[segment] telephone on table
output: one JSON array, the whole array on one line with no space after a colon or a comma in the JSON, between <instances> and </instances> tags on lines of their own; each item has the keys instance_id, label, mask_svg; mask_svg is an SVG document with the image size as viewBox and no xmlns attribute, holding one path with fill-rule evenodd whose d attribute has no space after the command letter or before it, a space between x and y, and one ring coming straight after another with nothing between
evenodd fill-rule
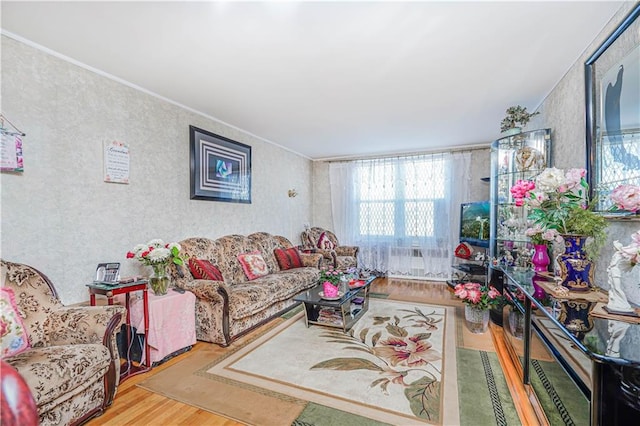
<instances>
[{"instance_id":1,"label":"telephone on table","mask_svg":"<svg viewBox=\"0 0 640 426\"><path fill-rule=\"evenodd\" d=\"M119 279L119 275L120 263L114 262L109 263L101 263L97 265L95 281L105 283L118 283Z\"/></svg>"}]
</instances>

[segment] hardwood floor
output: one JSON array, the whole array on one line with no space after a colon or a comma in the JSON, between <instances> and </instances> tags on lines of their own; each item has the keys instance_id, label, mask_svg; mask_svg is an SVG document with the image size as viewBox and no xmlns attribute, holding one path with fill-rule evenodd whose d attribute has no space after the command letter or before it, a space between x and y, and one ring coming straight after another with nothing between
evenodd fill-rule
<instances>
[{"instance_id":1,"label":"hardwood floor","mask_svg":"<svg viewBox=\"0 0 640 426\"><path fill-rule=\"evenodd\" d=\"M188 425L234 426L242 424L198 408L159 395L136 386L140 382L186 358L195 351L199 351L214 346L222 355L227 349L204 342L197 342L191 351L174 358L148 372L131 377L120 385L114 401L104 414L86 423L91 426L106 425ZM371 291L378 293L388 293L390 299L400 299L404 296L426 301L438 301L442 304L457 304L461 303L450 293L445 283L426 283L413 280L379 279L372 284ZM513 367L505 364L500 356L503 368L516 403L523 424L536 425L537 421L527 402L526 393L509 379L515 377ZM500 327L495 327L500 332Z\"/></svg>"}]
</instances>

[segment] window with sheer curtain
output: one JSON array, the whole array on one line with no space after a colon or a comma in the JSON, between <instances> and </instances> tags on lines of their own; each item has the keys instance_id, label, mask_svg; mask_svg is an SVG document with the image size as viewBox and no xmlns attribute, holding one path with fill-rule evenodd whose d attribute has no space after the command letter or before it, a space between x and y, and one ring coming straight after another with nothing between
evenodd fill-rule
<instances>
[{"instance_id":1,"label":"window with sheer curtain","mask_svg":"<svg viewBox=\"0 0 640 426\"><path fill-rule=\"evenodd\" d=\"M336 230L346 243L360 246L360 264L365 268L394 275L427 277L444 279L450 276L450 254L457 239L459 215L459 203L468 196L468 167L470 155L461 153L437 154L362 160L330 164L330 175L333 218Z\"/></svg>"}]
</instances>

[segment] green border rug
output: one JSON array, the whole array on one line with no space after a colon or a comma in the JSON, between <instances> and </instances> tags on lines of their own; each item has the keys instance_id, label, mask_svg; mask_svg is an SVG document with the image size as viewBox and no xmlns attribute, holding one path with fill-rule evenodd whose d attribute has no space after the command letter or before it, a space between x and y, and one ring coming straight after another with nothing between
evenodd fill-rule
<instances>
[{"instance_id":1,"label":"green border rug","mask_svg":"<svg viewBox=\"0 0 640 426\"><path fill-rule=\"evenodd\" d=\"M502 369L495 353L461 348L457 348L458 387L460 406L460 425L520 425L521 423L507 385Z\"/></svg>"}]
</instances>

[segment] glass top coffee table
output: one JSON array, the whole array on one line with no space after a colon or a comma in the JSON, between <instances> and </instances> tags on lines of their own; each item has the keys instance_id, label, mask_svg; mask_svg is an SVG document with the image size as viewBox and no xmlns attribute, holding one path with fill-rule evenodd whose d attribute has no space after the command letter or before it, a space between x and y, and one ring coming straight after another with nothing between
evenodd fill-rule
<instances>
[{"instance_id":1,"label":"glass top coffee table","mask_svg":"<svg viewBox=\"0 0 640 426\"><path fill-rule=\"evenodd\" d=\"M369 305L369 289L371 284L377 277L372 276L361 280L362 284L357 287L351 287L343 296L336 300L329 300L319 296L323 289L322 283L312 288L295 296L293 300L298 302L302 302L305 310L305 322L307 327L311 324L321 325L329 327L340 328L345 332L351 328L368 309Z\"/></svg>"}]
</instances>

